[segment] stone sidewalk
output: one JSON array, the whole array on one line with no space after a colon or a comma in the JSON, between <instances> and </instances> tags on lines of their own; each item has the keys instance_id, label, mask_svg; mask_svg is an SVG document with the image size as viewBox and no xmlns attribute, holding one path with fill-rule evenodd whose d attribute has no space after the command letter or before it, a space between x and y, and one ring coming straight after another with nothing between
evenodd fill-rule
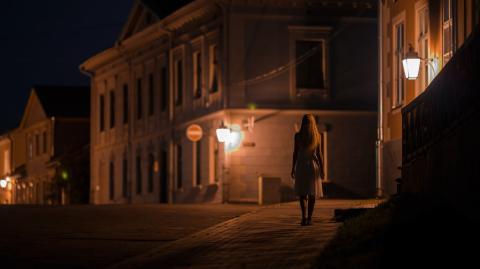
<instances>
[{"instance_id":1,"label":"stone sidewalk","mask_svg":"<svg viewBox=\"0 0 480 269\"><path fill-rule=\"evenodd\" d=\"M219 224L189 236L162 246L149 252L114 265L109 268L308 268L335 233L340 224L332 220L334 208L371 207L375 206L379 202L374 200L359 201L349 200L322 200L317 202L313 226L299 226L299 219L300 211L297 203L282 204L266 207Z\"/></svg>"}]
</instances>

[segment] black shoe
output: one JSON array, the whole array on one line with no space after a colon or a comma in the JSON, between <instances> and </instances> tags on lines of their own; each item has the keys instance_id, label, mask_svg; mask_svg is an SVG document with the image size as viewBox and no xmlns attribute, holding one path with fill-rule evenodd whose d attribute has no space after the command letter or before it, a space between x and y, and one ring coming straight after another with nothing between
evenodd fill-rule
<instances>
[{"instance_id":1,"label":"black shoe","mask_svg":"<svg viewBox=\"0 0 480 269\"><path fill-rule=\"evenodd\" d=\"M302 226L306 226L307 224L307 219L303 218L301 221L300 225Z\"/></svg>"},{"instance_id":2,"label":"black shoe","mask_svg":"<svg viewBox=\"0 0 480 269\"><path fill-rule=\"evenodd\" d=\"M312 219L310 218L308 218L305 225L309 226L313 225Z\"/></svg>"}]
</instances>

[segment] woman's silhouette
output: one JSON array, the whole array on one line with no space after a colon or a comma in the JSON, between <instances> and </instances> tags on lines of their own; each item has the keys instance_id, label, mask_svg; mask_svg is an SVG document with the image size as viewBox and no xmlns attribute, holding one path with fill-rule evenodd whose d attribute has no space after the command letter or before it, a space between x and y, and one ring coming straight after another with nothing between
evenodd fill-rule
<instances>
[{"instance_id":1,"label":"woman's silhouette","mask_svg":"<svg viewBox=\"0 0 480 269\"><path fill-rule=\"evenodd\" d=\"M320 135L317 129L315 119L312 114L307 114L303 116L300 131L294 135L294 147L292 169L291 175L295 182L295 192L299 197L302 216L301 225L312 225L312 217L316 196L323 196L322 184L320 178L324 178L323 163L323 157L320 148ZM306 204L308 198L308 214L306 217Z\"/></svg>"}]
</instances>

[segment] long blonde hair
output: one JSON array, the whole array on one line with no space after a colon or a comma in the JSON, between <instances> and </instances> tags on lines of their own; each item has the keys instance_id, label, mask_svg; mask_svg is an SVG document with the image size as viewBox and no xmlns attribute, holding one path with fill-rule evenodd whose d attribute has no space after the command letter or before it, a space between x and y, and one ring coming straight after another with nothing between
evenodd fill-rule
<instances>
[{"instance_id":1,"label":"long blonde hair","mask_svg":"<svg viewBox=\"0 0 480 269\"><path fill-rule=\"evenodd\" d=\"M301 144L306 148L312 150L319 145L320 141L320 135L317 128L315 119L313 115L311 114L305 114L302 119L302 122L300 130L298 133L300 137Z\"/></svg>"}]
</instances>

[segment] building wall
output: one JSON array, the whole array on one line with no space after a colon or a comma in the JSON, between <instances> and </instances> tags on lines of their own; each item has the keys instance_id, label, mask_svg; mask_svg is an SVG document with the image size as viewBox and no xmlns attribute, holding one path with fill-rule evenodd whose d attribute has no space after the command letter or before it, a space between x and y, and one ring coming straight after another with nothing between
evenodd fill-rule
<instances>
[{"instance_id":1,"label":"building wall","mask_svg":"<svg viewBox=\"0 0 480 269\"><path fill-rule=\"evenodd\" d=\"M266 127L265 132L269 134L268 129L278 130L289 129L290 135L274 141L267 136L260 138L262 150L242 148L235 152L225 151L224 144L217 142L215 131L222 123L229 125L231 120L243 120L245 113L237 115L230 109L241 108L277 109L358 110L374 111L376 90L374 81L376 67L375 54L370 51L375 42L367 42L362 52L348 57L349 51L360 49L352 43L348 46L340 46L345 40L350 41L361 38L375 40L375 21L371 18L317 20L317 16L306 16L306 8L292 8L292 2L272 3L266 1L264 10L255 3L244 1L234 1L225 6L204 2L196 1L181 13L171 14L158 31L158 25L147 26L139 33L119 42L117 46L90 59L80 67L92 73L91 147L92 151L91 166L91 203L150 203L160 201L160 176L162 168L155 172L153 191L148 191L149 155L153 155L155 164L160 162L161 149L167 150L168 164L164 170L167 175L168 202L220 202L232 199L251 199L255 194L257 176L247 168L253 159L262 163L257 173L282 173L282 179L288 183L289 168L285 164L290 162L287 151L282 150L276 166L262 152L273 152L292 139L291 125L300 119L288 117L287 124L281 124L278 119ZM326 50L327 78L329 85L325 90L298 95L292 81L293 72L287 71L263 84L243 83L247 80L295 60L294 44L295 38L326 38L324 31L327 27L332 37L337 29L342 29ZM337 183L364 195L370 192L370 171L366 164L357 170L356 179L346 179L350 176L338 166L331 168ZM349 125L356 126L357 117L347 113L345 117L331 119L339 132L331 140L339 145L332 148L334 158L349 160L346 143L337 142L354 136L345 135ZM196 145L185 137L186 128L193 123L201 125L204 133L200 149L206 153L201 155L201 185L196 184ZM201 97L195 98L194 54L201 51L202 73ZM178 60L182 61L183 72L182 87L183 103L176 104L176 68ZM162 66L167 70L167 108L161 109L163 93ZM177 145L181 145L182 167L182 187L178 187ZM154 112L149 114L149 94L150 74L154 83ZM123 123L124 102L123 86L128 85L128 121ZM128 161L127 193L123 196L123 158ZM142 189L137 195L137 155L141 161ZM216 67L218 78L218 91L212 92L212 73ZM369 113L359 121L371 128ZM359 141L369 141L369 131L358 137ZM366 159L373 168L370 152L374 149L372 144ZM217 65L213 65L214 45L217 49ZM110 126L111 110L115 115L115 123ZM364 185L355 183L358 178L366 181ZM141 104L139 105L139 82L141 86ZM115 95L113 107L110 96L113 91ZM375 10L371 5L367 5L368 12ZM247 152L254 157L240 157ZM114 189L113 197L110 191L112 185ZM104 129L99 128L103 119ZM110 173L111 162L114 172ZM110 178L113 173L113 186Z\"/></svg>"},{"instance_id":2,"label":"building wall","mask_svg":"<svg viewBox=\"0 0 480 269\"><path fill-rule=\"evenodd\" d=\"M401 164L402 154L398 144L402 137L402 128L401 109L408 104L424 91L435 75L439 73L448 61L444 60L443 53L444 40L446 36L444 29L443 14L445 0L406 0L402 1L388 0L381 6L382 10L382 64L383 74L382 78L383 124L383 136L384 142L382 154L383 167L382 180L385 186L389 186L400 175L397 168ZM404 21L405 29L404 53L408 52L408 45L412 44L415 51L420 53L423 58L435 59L434 67L429 65L429 73L435 68L437 72L430 77L429 82L424 84L420 82L426 74L422 64L418 80L407 80L403 78L405 85L405 97L401 105L395 106L393 99L395 89L394 85L395 71L394 64L395 48L394 25L400 21ZM453 54L461 46L478 22L474 22L474 13L476 2L469 0L451 0L452 19L452 50ZM422 55L419 43L420 37L420 21L418 13L422 7L426 7L428 11L427 21L428 25L428 55ZM386 194L391 194L394 189L387 187Z\"/></svg>"},{"instance_id":3,"label":"building wall","mask_svg":"<svg viewBox=\"0 0 480 269\"><path fill-rule=\"evenodd\" d=\"M7 136L2 136L0 139L0 180L5 180L3 184L7 184L4 187L0 186L0 204L9 204L13 202L12 200L13 196L12 195L13 191L12 190L14 186L12 181L10 177L11 171L11 157L12 151L10 138Z\"/></svg>"},{"instance_id":4,"label":"building wall","mask_svg":"<svg viewBox=\"0 0 480 269\"><path fill-rule=\"evenodd\" d=\"M258 196L258 176L279 177L282 181L281 194L282 200L288 200L294 198L293 191L293 182L290 175L292 162L294 135L300 127L302 116L306 113L311 113L317 117L319 130L325 137L326 146L325 159L326 168L325 197L329 198L350 197L372 197L375 190L374 153L376 112L324 111L318 110L310 111L261 111L256 112L230 113L231 122L241 126L243 121L251 115L255 115L255 124L252 132L243 131L244 138L238 150L231 150L229 162L229 190L230 200L256 200ZM357 130L354 134L352 129Z\"/></svg>"}]
</instances>

